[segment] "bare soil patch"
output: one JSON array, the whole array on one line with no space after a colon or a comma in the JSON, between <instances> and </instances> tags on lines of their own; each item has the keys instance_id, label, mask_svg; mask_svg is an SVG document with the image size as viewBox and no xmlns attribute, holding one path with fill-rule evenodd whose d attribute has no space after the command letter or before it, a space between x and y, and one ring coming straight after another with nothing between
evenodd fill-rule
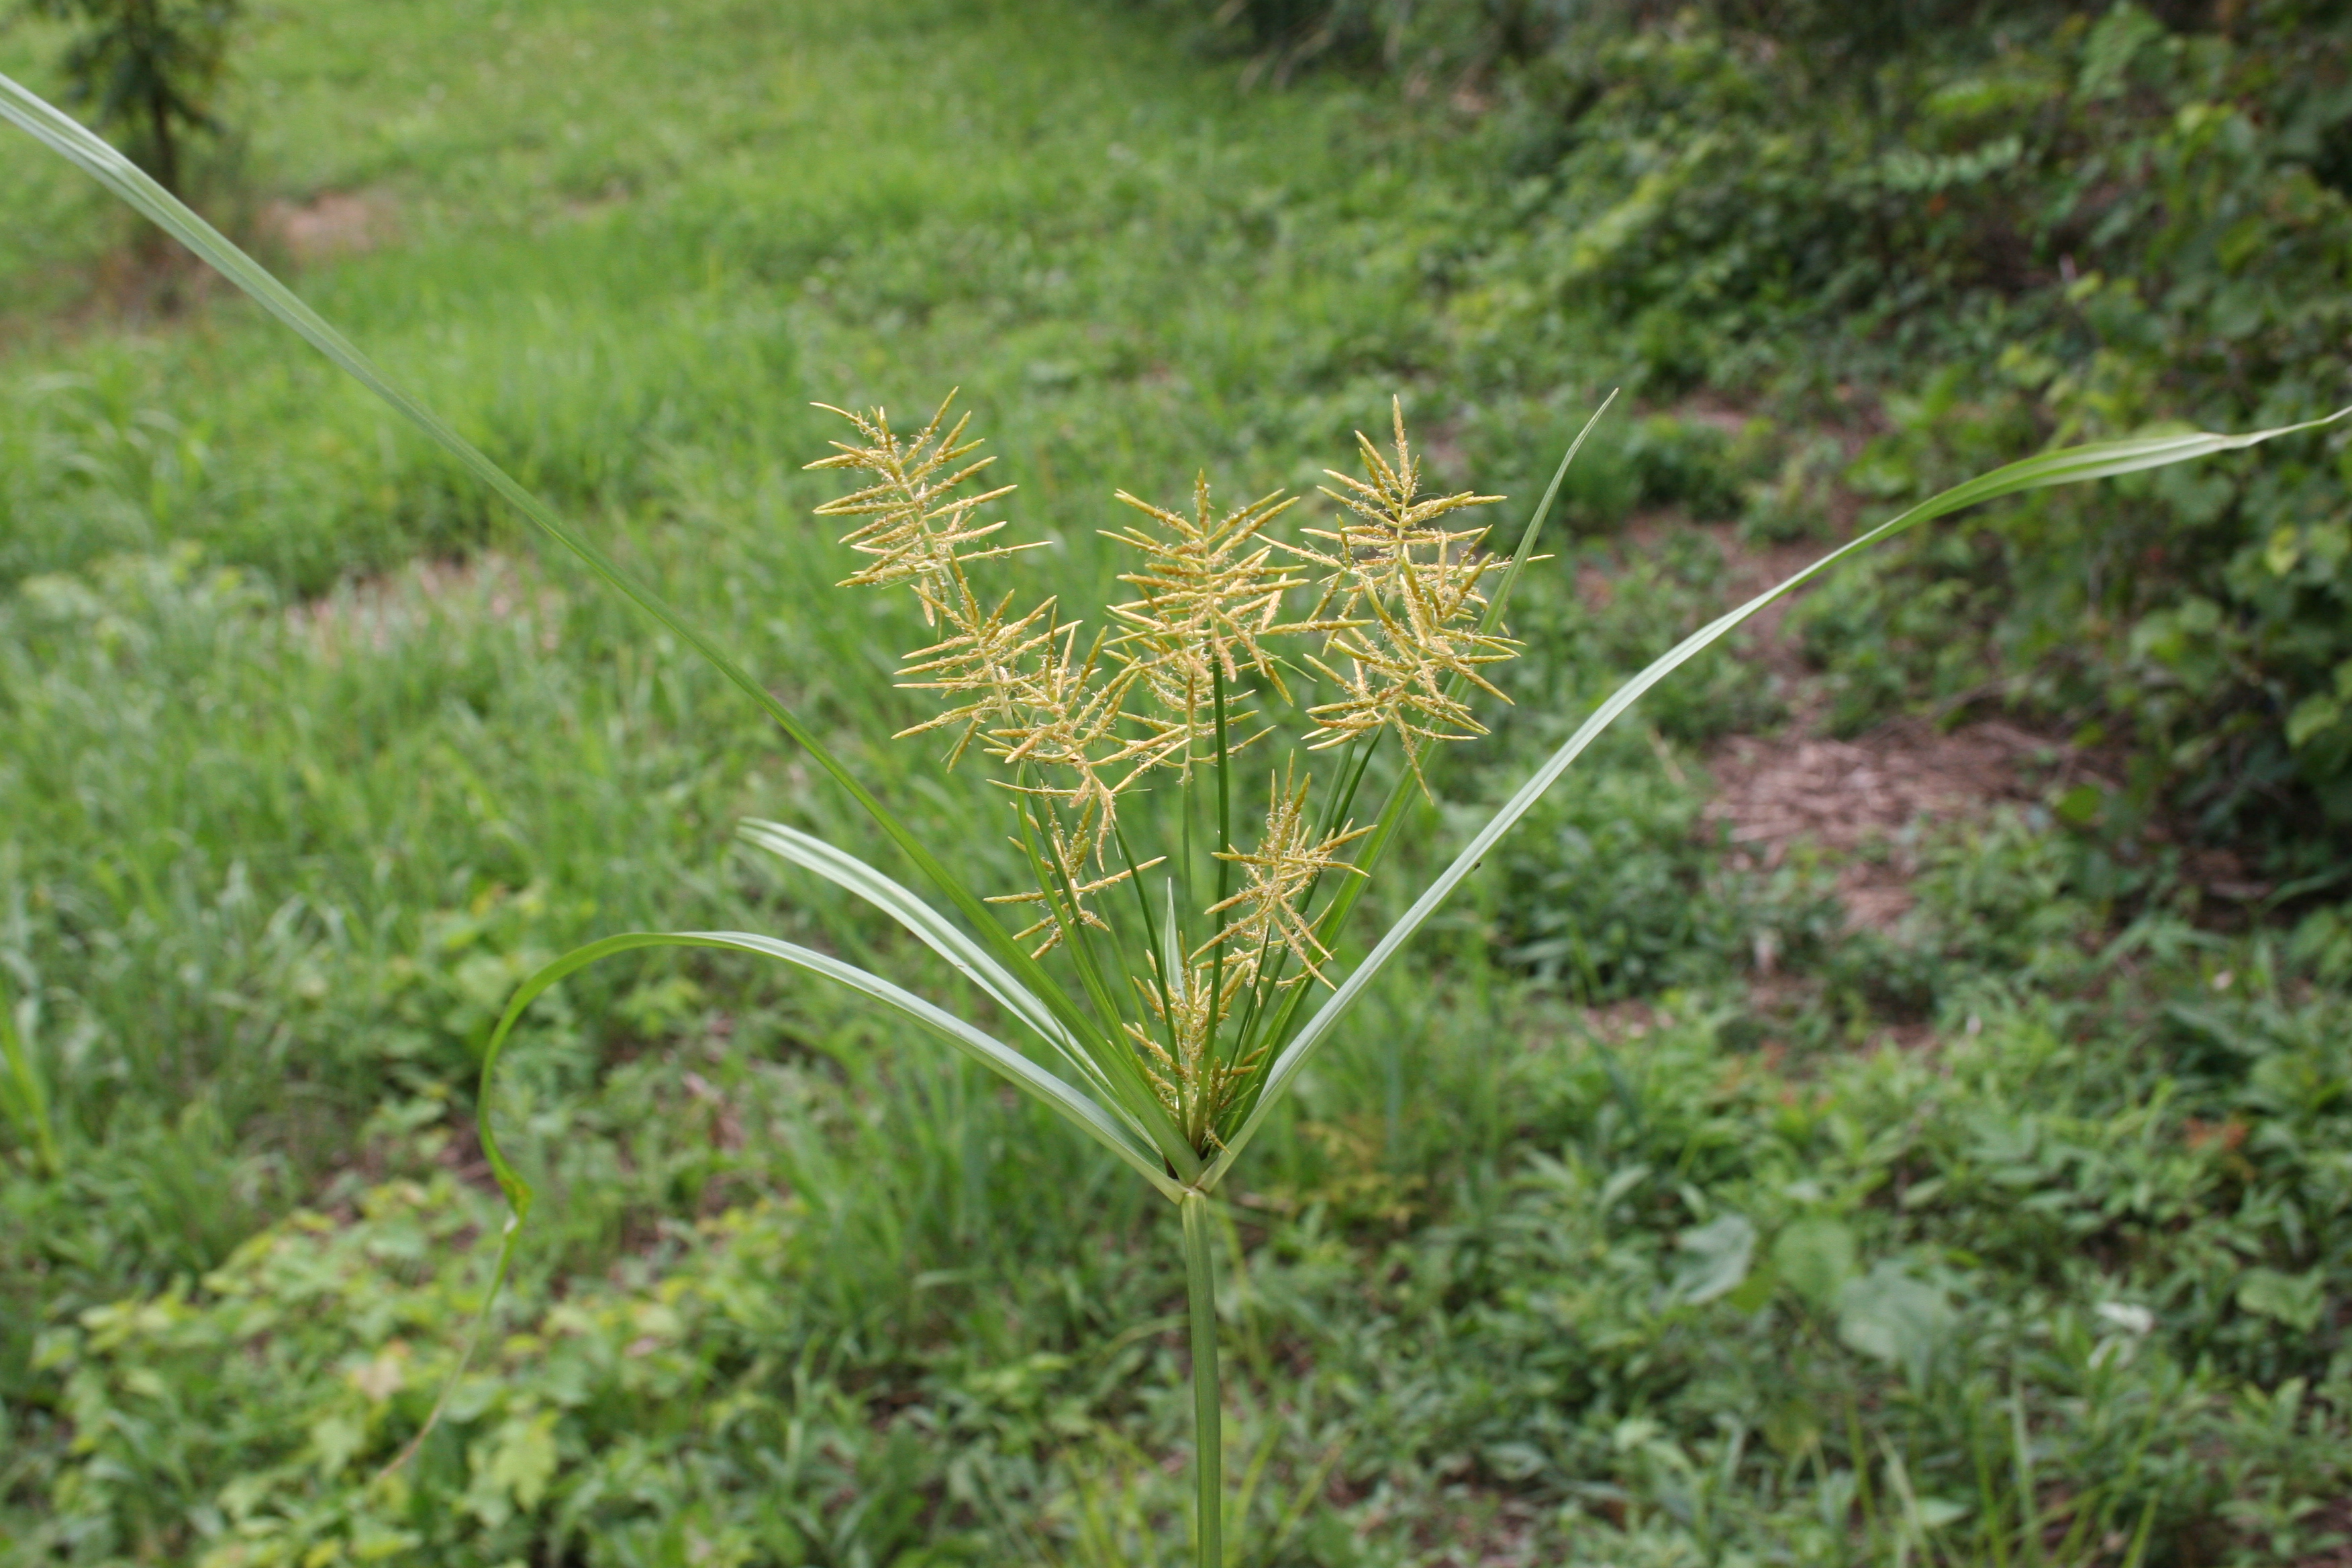
<instances>
[{"instance_id":1,"label":"bare soil patch","mask_svg":"<svg viewBox=\"0 0 2352 1568\"><path fill-rule=\"evenodd\" d=\"M393 223L389 206L382 198L362 193L326 192L300 204L273 200L261 209L261 223L265 232L278 241L298 262L308 263L359 253L376 247L391 237Z\"/></svg>"},{"instance_id":2,"label":"bare soil patch","mask_svg":"<svg viewBox=\"0 0 2352 1568\"><path fill-rule=\"evenodd\" d=\"M1889 928L1909 909L1916 847L1926 830L1936 825L1981 819L2001 803L2030 805L2084 779L2113 785L2079 750L1997 720L1940 731L1919 720L1903 719L1845 741L1813 735L1729 737L1706 758L1719 792L1705 811L1708 821L1727 824L1732 842L1759 865L1778 866L1794 844L1804 840L1838 853L1837 886L1853 927Z\"/></svg>"},{"instance_id":3,"label":"bare soil patch","mask_svg":"<svg viewBox=\"0 0 2352 1568\"><path fill-rule=\"evenodd\" d=\"M1755 866L1777 867L1800 842L1816 846L1834 856L1838 889L1853 929L1890 929L1912 907L1919 849L1929 835L1941 827L1983 821L2002 807L2034 807L2083 783L2111 792L2121 788L2122 756L2000 717L1946 726L1917 717L1898 717L1859 735L1841 738L1828 734L1824 687L1784 623L1802 590L1761 612L1739 636L1741 655L1771 671L1790 717L1775 734L1727 736L1704 758L1718 791L1705 813ZM1748 597L1791 575L1832 548L1819 540L1762 547L1743 542L1728 525L1706 529L1724 552L1735 596ZM2150 827L2150 845L2168 841L2177 848L2188 877L2226 907L2267 894L2227 849L2197 847L2175 824Z\"/></svg>"},{"instance_id":4,"label":"bare soil patch","mask_svg":"<svg viewBox=\"0 0 2352 1568\"><path fill-rule=\"evenodd\" d=\"M431 629L436 616L456 612L505 622L525 616L536 622L540 647L551 651L561 635L564 596L550 584L531 581L511 558L492 551L461 560L418 559L383 574L342 584L329 594L289 605L285 613L289 629L309 638L319 654L332 660L352 653L381 654Z\"/></svg>"},{"instance_id":5,"label":"bare soil patch","mask_svg":"<svg viewBox=\"0 0 2352 1568\"><path fill-rule=\"evenodd\" d=\"M27 308L0 307L0 351L77 337L86 331L108 329L152 329L199 317L213 302L236 297L236 288L146 221L126 212L114 217L120 242L35 275L25 290ZM374 193L328 192L303 202L256 199L256 195L233 181L194 193L189 203L221 231L278 270L286 260L305 265L370 251L397 238L397 226L389 198Z\"/></svg>"},{"instance_id":6,"label":"bare soil patch","mask_svg":"<svg viewBox=\"0 0 2352 1568\"><path fill-rule=\"evenodd\" d=\"M1910 909L1919 846L1928 833L1941 826L1983 820L2001 805L2032 805L2081 782L2115 788L2113 763L2059 738L1998 718L1945 728L1915 717L1897 718L1858 736L1840 739L1826 733L1826 703L1821 681L1784 623L1802 590L1762 611L1740 635L1742 656L1764 666L1776 679L1791 718L1776 735L1730 735L1705 758L1718 792L1705 813L1755 865L1778 867L1794 845L1809 842L1835 855L1838 889L1853 928L1888 929ZM1744 542L1729 525L1708 529L1724 552L1735 596L1751 596L1794 574L1832 548L1819 540L1762 546Z\"/></svg>"}]
</instances>

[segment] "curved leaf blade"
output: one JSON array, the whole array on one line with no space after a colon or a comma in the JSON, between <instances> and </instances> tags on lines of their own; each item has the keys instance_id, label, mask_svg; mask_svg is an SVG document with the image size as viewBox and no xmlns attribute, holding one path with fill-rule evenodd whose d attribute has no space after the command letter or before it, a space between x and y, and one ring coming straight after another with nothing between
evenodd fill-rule
<instances>
[{"instance_id":1,"label":"curved leaf blade","mask_svg":"<svg viewBox=\"0 0 2352 1568\"><path fill-rule=\"evenodd\" d=\"M163 188L111 145L5 75L0 73L0 116L87 173L174 237L414 425L546 534L695 651L752 701L839 784L996 948L1002 959L1051 1003L1057 1017L1076 1032L1088 1026L1084 1014L993 919L983 901L948 869L907 826L862 784L797 715L692 626L651 589L562 522L549 508L383 372L277 278Z\"/></svg>"},{"instance_id":2,"label":"curved leaf blade","mask_svg":"<svg viewBox=\"0 0 2352 1568\"><path fill-rule=\"evenodd\" d=\"M1876 526L1691 635L1616 689L1503 805L1298 1031L1274 1063L1249 1114L1199 1181L1203 1188L1214 1189L1274 1105L1362 993L1453 891L1601 732L1652 687L1770 604L1869 546L1919 523L2005 496L2159 468L2330 426L2352 415L2348 406L2325 417L2257 432L2235 435L2203 432L2099 443L2047 453L2004 466L1938 494Z\"/></svg>"},{"instance_id":3,"label":"curved leaf blade","mask_svg":"<svg viewBox=\"0 0 2352 1568\"><path fill-rule=\"evenodd\" d=\"M771 957L832 980L885 1004L944 1038L951 1047L1051 1108L1131 1166L1172 1201L1182 1191L1144 1148L1092 1098L981 1030L902 987L829 954L757 933L719 931L641 932L620 933L578 948L537 971L519 988L490 1037L482 1068L478 1110L484 1155L520 1219L528 1213L532 1193L498 1143L492 1119L497 1092L496 1069L512 1029L531 1003L555 984L600 959L625 952L657 946L713 948Z\"/></svg>"},{"instance_id":4,"label":"curved leaf blade","mask_svg":"<svg viewBox=\"0 0 2352 1568\"><path fill-rule=\"evenodd\" d=\"M1041 1037L1097 1091L1110 1095L1110 1088L1048 1008L959 927L908 889L873 867L821 838L781 823L748 818L738 828L738 837L844 889L887 914ZM1111 1109L1125 1112L1114 1097Z\"/></svg>"}]
</instances>

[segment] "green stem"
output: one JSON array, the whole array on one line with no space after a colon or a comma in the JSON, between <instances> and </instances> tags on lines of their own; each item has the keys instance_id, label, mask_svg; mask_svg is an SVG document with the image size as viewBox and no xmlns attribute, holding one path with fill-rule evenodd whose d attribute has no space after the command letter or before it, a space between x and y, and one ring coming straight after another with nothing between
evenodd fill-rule
<instances>
[{"instance_id":1,"label":"green stem","mask_svg":"<svg viewBox=\"0 0 2352 1568\"><path fill-rule=\"evenodd\" d=\"M1021 846L1040 878L1049 916L1054 919L1084 988L1095 1005L1109 1043L1097 1065L1108 1074L1116 1068L1134 1090L1129 1109L1143 1124L1174 1176L1188 1181L1202 1164L1177 1122L1170 1121L1132 1052L1118 1031L1118 1010L1097 967L1083 920L1076 915L1078 901L1074 888L1055 858L1040 849L1038 827L1024 806L1015 813L1022 828Z\"/></svg>"},{"instance_id":2,"label":"green stem","mask_svg":"<svg viewBox=\"0 0 2352 1568\"><path fill-rule=\"evenodd\" d=\"M2039 1568L2042 1561L2042 1522L2031 1448L2031 1438L2021 1386L2012 1372L2011 1407L2013 1458L2021 1530L2020 1558L2032 1568Z\"/></svg>"},{"instance_id":3,"label":"green stem","mask_svg":"<svg viewBox=\"0 0 2352 1568\"><path fill-rule=\"evenodd\" d=\"M1269 943L1262 952L1259 980L1252 991L1236 1029L1235 1060L1247 1058L1256 1039L1262 1012L1279 998L1284 1002L1283 1020L1295 1014L1297 1000L1309 989L1302 985L1285 994L1281 987L1290 957L1286 946ZM1339 786L1328 794L1317 834L1318 842L1328 837L1345 821L1382 734L1377 731L1354 742L1341 763ZM1311 910L1325 876L1319 871L1309 882L1298 904L1301 910ZM1319 931L1332 923L1328 919L1336 904L1327 904L1322 914L1313 917L1311 927ZM1245 1116L1256 1089L1253 1084L1237 1110Z\"/></svg>"},{"instance_id":4,"label":"green stem","mask_svg":"<svg viewBox=\"0 0 2352 1568\"><path fill-rule=\"evenodd\" d=\"M1214 1287L1214 1239L1209 1198L1196 1190L1188 1190L1180 1201L1188 1291L1195 1409L1196 1568L1224 1568L1222 1541L1223 1468L1222 1413Z\"/></svg>"},{"instance_id":5,"label":"green stem","mask_svg":"<svg viewBox=\"0 0 2352 1568\"><path fill-rule=\"evenodd\" d=\"M1160 1005L1162 1030L1172 1060L1177 1058L1178 1042L1174 1030L1175 1011L1171 984L1181 984L1181 974L1171 979L1171 943L1163 943L1160 929L1150 909L1150 898L1142 884L1138 863L1124 831L1113 818L1112 831L1137 901L1148 944L1148 954Z\"/></svg>"},{"instance_id":6,"label":"green stem","mask_svg":"<svg viewBox=\"0 0 2352 1568\"><path fill-rule=\"evenodd\" d=\"M1217 753L1218 858L1216 878L1217 903L1222 904L1228 896L1232 862L1228 858L1233 851L1230 775L1225 689L1221 667L1211 659ZM1217 1038L1221 1021L1216 1012L1223 994L1223 947L1220 942L1213 952L1207 1021L1202 1044L1203 1060L1200 1067L1205 1075L1217 1060Z\"/></svg>"},{"instance_id":7,"label":"green stem","mask_svg":"<svg viewBox=\"0 0 2352 1568\"><path fill-rule=\"evenodd\" d=\"M1226 695L1222 671L1213 664L1213 700L1217 747L1217 770L1219 847L1221 854L1230 852L1232 846L1231 800ZM1218 869L1219 902L1227 895L1231 862L1221 858Z\"/></svg>"}]
</instances>

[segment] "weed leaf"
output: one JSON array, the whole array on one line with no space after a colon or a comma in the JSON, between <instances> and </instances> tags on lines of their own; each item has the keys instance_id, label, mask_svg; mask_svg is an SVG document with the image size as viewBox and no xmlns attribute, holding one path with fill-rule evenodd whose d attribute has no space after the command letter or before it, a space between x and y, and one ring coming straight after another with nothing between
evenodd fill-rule
<instances>
[{"instance_id":1,"label":"weed leaf","mask_svg":"<svg viewBox=\"0 0 2352 1568\"><path fill-rule=\"evenodd\" d=\"M104 141L4 74L0 74L0 115L79 166L177 238L384 402L393 406L536 526L696 651L801 746L866 810L917 867L998 947L1002 957L1070 1022L1080 1016L1047 975L992 918L982 902L768 689L694 628L647 586L569 528L545 505L424 405L389 379L374 363L270 273Z\"/></svg>"},{"instance_id":2,"label":"weed leaf","mask_svg":"<svg viewBox=\"0 0 2352 1568\"><path fill-rule=\"evenodd\" d=\"M1276 1061L1250 1113L1201 1180L1213 1189L1256 1131L1265 1116L1364 991L1458 886L1603 731L1657 683L1777 600L1860 552L1913 526L1989 500L2035 489L2119 476L2244 448L2284 436L2315 430L2352 415L2350 406L2321 418L2248 434L2189 433L2085 445L2043 454L2000 468L1934 496L1875 527L1690 635L1604 700L1562 746L1510 797L1299 1030Z\"/></svg>"}]
</instances>

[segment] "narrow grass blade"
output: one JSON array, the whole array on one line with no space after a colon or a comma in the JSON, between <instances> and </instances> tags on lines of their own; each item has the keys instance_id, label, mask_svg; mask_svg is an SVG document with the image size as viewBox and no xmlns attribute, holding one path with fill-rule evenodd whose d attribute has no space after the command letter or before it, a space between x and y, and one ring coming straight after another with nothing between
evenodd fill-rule
<instances>
[{"instance_id":1,"label":"narrow grass blade","mask_svg":"<svg viewBox=\"0 0 2352 1568\"><path fill-rule=\"evenodd\" d=\"M739 837L856 895L887 914L947 961L1000 1005L1046 1040L1073 1068L1108 1093L1100 1076L1049 1008L959 927L908 889L861 860L818 837L782 824L750 818L739 826Z\"/></svg>"},{"instance_id":2,"label":"narrow grass blade","mask_svg":"<svg viewBox=\"0 0 2352 1568\"><path fill-rule=\"evenodd\" d=\"M2143 1507L2138 1521L2121 1568L2140 1568L2145 1562L2158 1499L2158 1495L2152 1493Z\"/></svg>"},{"instance_id":3,"label":"narrow grass blade","mask_svg":"<svg viewBox=\"0 0 2352 1568\"><path fill-rule=\"evenodd\" d=\"M483 1065L478 1112L483 1151L500 1186L520 1215L528 1210L530 1190L499 1149L492 1119L497 1086L495 1072L511 1029L532 1001L562 979L603 958L625 952L651 947L698 947L741 952L770 957L824 976L886 1004L943 1037L952 1047L1055 1110L1137 1171L1173 1202L1183 1191L1162 1169L1156 1155L1137 1142L1126 1129L1089 1096L974 1026L899 986L828 954L753 932L624 932L581 947L539 970L518 989L491 1037Z\"/></svg>"},{"instance_id":4,"label":"narrow grass blade","mask_svg":"<svg viewBox=\"0 0 2352 1568\"><path fill-rule=\"evenodd\" d=\"M1481 635L1493 634L1501 628L1513 586L1532 556L1567 474L1583 445L1619 396L1619 389L1612 389L1591 416L1565 452L1523 531L1515 552L1478 626ZM1453 685L1464 685L1457 675Z\"/></svg>"},{"instance_id":5,"label":"narrow grass blade","mask_svg":"<svg viewBox=\"0 0 2352 1568\"><path fill-rule=\"evenodd\" d=\"M2043 1559L2042 1518L2033 1468L2032 1444L2021 1389L2013 1379L2011 1393L2012 1457L2020 1521L2020 1552L2021 1561L2031 1568L2040 1568Z\"/></svg>"},{"instance_id":6,"label":"narrow grass blade","mask_svg":"<svg viewBox=\"0 0 2352 1568\"><path fill-rule=\"evenodd\" d=\"M62 1173L63 1163L56 1134L47 1081L5 986L0 986L0 1108L44 1176L53 1177ZM33 1003L24 1004L28 1014Z\"/></svg>"},{"instance_id":7,"label":"narrow grass blade","mask_svg":"<svg viewBox=\"0 0 2352 1568\"><path fill-rule=\"evenodd\" d=\"M1002 960L1049 1002L1065 1022L1082 1027L1083 1016L1039 966L1005 934L981 900L822 743L815 733L758 681L691 626L647 586L569 528L550 509L385 374L279 280L93 132L5 75L0 75L0 116L82 169L176 238L412 423L530 521L694 650L750 699L858 803L908 858L996 947Z\"/></svg>"},{"instance_id":8,"label":"narrow grass blade","mask_svg":"<svg viewBox=\"0 0 2352 1568\"><path fill-rule=\"evenodd\" d=\"M1275 1062L1250 1113L1202 1178L1201 1185L1213 1190L1251 1139L1273 1106L1362 993L1458 886L1597 737L1651 688L1773 602L1864 549L1908 528L1982 502L2030 490L2128 474L2247 447L2284 436L2315 430L2352 416L2351 406L2325 417L2264 431L2236 435L2202 432L2094 444L2047 453L2002 467L1940 493L1871 530L1692 634L1612 693L1496 814L1292 1038Z\"/></svg>"}]
</instances>

